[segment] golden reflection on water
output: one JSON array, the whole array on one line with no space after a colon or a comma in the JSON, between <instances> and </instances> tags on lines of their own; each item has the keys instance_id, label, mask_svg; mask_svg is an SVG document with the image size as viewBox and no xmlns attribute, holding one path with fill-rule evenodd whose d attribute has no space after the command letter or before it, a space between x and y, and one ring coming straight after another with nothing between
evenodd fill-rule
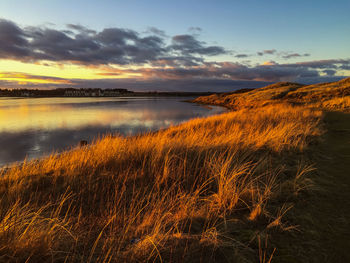
<instances>
[{"instance_id":1,"label":"golden reflection on water","mask_svg":"<svg viewBox=\"0 0 350 263\"><path fill-rule=\"evenodd\" d=\"M4 100L0 100L0 132L16 132L25 130L36 129L54 130L60 128L72 129L87 126L94 126L94 125L114 127L124 125L140 125L151 126L160 116L156 116L155 112L146 108L139 108L135 107L129 108L119 107L118 102L124 102L117 99L112 100L77 98L57 99L51 98L41 99L10 99L3 104ZM99 107L93 104L97 101L101 103L111 103L115 102L117 104L104 107Z\"/></svg>"},{"instance_id":2,"label":"golden reflection on water","mask_svg":"<svg viewBox=\"0 0 350 263\"><path fill-rule=\"evenodd\" d=\"M0 167L13 162L40 157L53 151L60 151L77 145L80 140L92 141L98 137L110 133L117 133L127 135L164 128L172 124L176 124L194 117L206 116L221 112L222 108L210 109L193 104L181 102L182 98L139 98L132 97L130 98L26 98L0 98Z\"/></svg>"}]
</instances>

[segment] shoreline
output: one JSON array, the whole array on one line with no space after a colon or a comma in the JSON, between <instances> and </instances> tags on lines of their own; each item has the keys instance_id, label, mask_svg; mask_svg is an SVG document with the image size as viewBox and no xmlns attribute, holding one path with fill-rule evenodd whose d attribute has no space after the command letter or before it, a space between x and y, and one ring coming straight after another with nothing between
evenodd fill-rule
<instances>
[{"instance_id":1,"label":"shoreline","mask_svg":"<svg viewBox=\"0 0 350 263\"><path fill-rule=\"evenodd\" d=\"M56 95L49 95L27 96L19 96L1 95L0 93L0 98L54 98L109 98L130 97L192 97L205 96L215 94L219 94L215 92L132 92L130 93L122 94L111 96L74 96Z\"/></svg>"},{"instance_id":2,"label":"shoreline","mask_svg":"<svg viewBox=\"0 0 350 263\"><path fill-rule=\"evenodd\" d=\"M59 154L64 152L73 150L77 148L81 148L81 146L79 146L79 140L78 140L75 145L71 145L68 149L63 149L59 151L57 151L54 149L50 152L44 154L40 157L39 158L35 157L32 158L27 160L27 162L39 160L46 158L51 155L54 154ZM20 161L16 161L9 163L8 163L1 165L0 163L0 172L5 169L6 170L10 169L17 166L21 166L26 162L23 160L18 160ZM146 131L131 135L122 135L123 137L127 137L142 136L148 134L154 134L158 132L163 131L169 128L171 126L167 126L169 127L166 127L155 130ZM64 98L118 98L116 97L61 97ZM114 133L105 133L102 138L105 137L116 137L114 136L118 134L118 132ZM184 123L192 120L197 118L199 118L194 116L190 119L186 120L181 123L177 124L176 126L180 125ZM97 137L95 138L94 138L88 142L87 146L91 146ZM200 106L204 107L205 108L212 109L211 105L210 105L201 104ZM190 101L192 100L180 100L180 102L184 102L189 103L196 104L198 103L194 103ZM223 110L220 114L227 112L228 108L222 107L223 108ZM25 99L27 98L17 97L20 99ZM37 98L46 98L44 97L34 97ZM205 118L205 116L201 116L203 117L198 117L201 118ZM216 105L212 105L213 106L221 107ZM55 97L48 97L51 98L57 98ZM101 134L96 134L96 136L100 135ZM181 96L178 98L182 98ZM216 115L218 114L214 114L212 115ZM80 139L83 140L83 138ZM169 97L164 97L167 98Z\"/></svg>"}]
</instances>

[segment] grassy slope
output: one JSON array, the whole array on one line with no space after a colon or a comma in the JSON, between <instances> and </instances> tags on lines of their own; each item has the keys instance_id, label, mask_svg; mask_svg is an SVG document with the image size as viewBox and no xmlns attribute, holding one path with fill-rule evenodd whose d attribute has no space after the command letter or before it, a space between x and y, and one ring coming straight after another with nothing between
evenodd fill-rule
<instances>
[{"instance_id":1,"label":"grassy slope","mask_svg":"<svg viewBox=\"0 0 350 263\"><path fill-rule=\"evenodd\" d=\"M300 84L287 82L282 82L274 84L261 88L242 93L230 94L215 94L210 96L200 97L194 100L194 102L208 104L225 106L232 109L251 108L258 107L269 104L285 102L323 108L333 110L344 110L348 111L350 108L350 77L337 82L329 83L325 83L305 86Z\"/></svg>"},{"instance_id":2,"label":"grassy slope","mask_svg":"<svg viewBox=\"0 0 350 263\"><path fill-rule=\"evenodd\" d=\"M308 181L304 174L309 170L308 163L303 163L301 154L321 133L319 126L321 112L301 107L292 107L285 104L279 104L256 109L237 111L203 119L197 119L159 132L132 137L108 137L89 146L28 163L3 172L0 181L0 261L31 262L87 262L91 261L110 262L136 261L199 262L267 262L274 249L270 244L271 236L284 235L293 227L284 220L284 215L303 194Z\"/></svg>"}]
</instances>

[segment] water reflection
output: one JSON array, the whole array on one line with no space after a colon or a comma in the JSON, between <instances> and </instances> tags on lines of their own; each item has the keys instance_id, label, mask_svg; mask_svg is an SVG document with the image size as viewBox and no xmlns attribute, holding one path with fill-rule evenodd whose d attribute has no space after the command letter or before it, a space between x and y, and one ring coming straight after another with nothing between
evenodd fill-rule
<instances>
[{"instance_id":1,"label":"water reflection","mask_svg":"<svg viewBox=\"0 0 350 263\"><path fill-rule=\"evenodd\" d=\"M91 141L95 138L110 133L117 133L128 135L146 131L155 130L180 123L191 118L210 115L222 112L223 108L215 107L211 109L180 101L184 98L133 98L48 98L30 99L0 98L0 166L11 162L22 161L26 156L30 159L39 157L54 151L60 151L76 145L81 140Z\"/></svg>"}]
</instances>

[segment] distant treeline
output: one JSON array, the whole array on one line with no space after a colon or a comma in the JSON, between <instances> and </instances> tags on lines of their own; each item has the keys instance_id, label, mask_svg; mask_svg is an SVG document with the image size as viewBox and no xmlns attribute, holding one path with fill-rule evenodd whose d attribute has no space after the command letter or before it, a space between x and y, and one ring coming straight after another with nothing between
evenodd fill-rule
<instances>
[{"instance_id":1,"label":"distant treeline","mask_svg":"<svg viewBox=\"0 0 350 263\"><path fill-rule=\"evenodd\" d=\"M46 90L34 89L0 89L0 97L103 97L126 96L199 96L210 95L214 92L159 92L155 91L145 92L136 92L130 91L126 89L85 89L63 88Z\"/></svg>"}]
</instances>

